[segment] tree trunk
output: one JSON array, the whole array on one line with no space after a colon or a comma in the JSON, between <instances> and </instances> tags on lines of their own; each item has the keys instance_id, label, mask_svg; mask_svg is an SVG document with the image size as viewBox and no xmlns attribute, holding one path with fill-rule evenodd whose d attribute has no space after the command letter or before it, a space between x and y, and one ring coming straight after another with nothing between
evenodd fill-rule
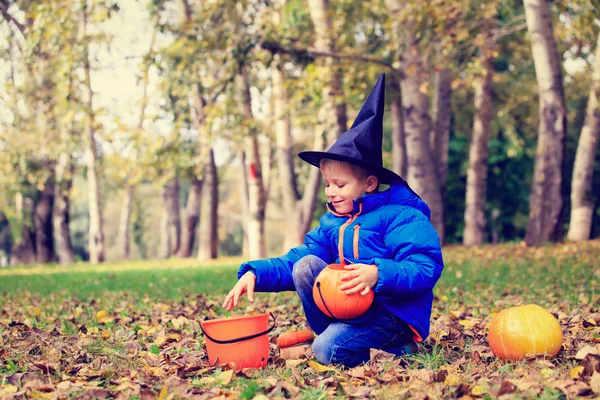
<instances>
[{"instance_id":1,"label":"tree trunk","mask_svg":"<svg viewBox=\"0 0 600 400\"><path fill-rule=\"evenodd\" d=\"M118 244L119 254L121 259L130 259L130 224L132 211L135 194L135 187L132 185L126 185L124 193L119 223L118 234Z\"/></svg>"},{"instance_id":2,"label":"tree trunk","mask_svg":"<svg viewBox=\"0 0 600 400\"><path fill-rule=\"evenodd\" d=\"M429 114L429 102L427 97L422 91L422 86L425 81L425 73L418 41L412 24L400 26L399 21L399 16L405 4L400 0L386 0L385 3L391 15L393 35L397 43L400 56L400 62L403 73L401 84L402 99L407 160L407 171L404 177L412 188L427 204L431 211L430 219L440 238L441 243L444 243L444 226L443 205L438 174L431 154L429 140L431 125Z\"/></svg>"},{"instance_id":3,"label":"tree trunk","mask_svg":"<svg viewBox=\"0 0 600 400\"><path fill-rule=\"evenodd\" d=\"M585 120L580 136L574 163L571 193L571 216L567 238L571 241L581 241L590 240L594 210L595 208L593 194L592 181L594 170L595 156L600 135L600 35L596 46L592 85L589 96Z\"/></svg>"},{"instance_id":4,"label":"tree trunk","mask_svg":"<svg viewBox=\"0 0 600 400\"><path fill-rule=\"evenodd\" d=\"M70 153L67 149L60 154L56 170L56 187L55 206L53 214L54 220L54 236L56 240L56 247L60 264L65 265L74 263L75 259L70 236L70 195L73 182L74 167Z\"/></svg>"},{"instance_id":5,"label":"tree trunk","mask_svg":"<svg viewBox=\"0 0 600 400\"><path fill-rule=\"evenodd\" d=\"M464 245L480 245L484 242L485 226L486 183L488 159L488 148L491 122L493 117L493 86L493 61L485 57L483 61L485 68L484 74L475 79L475 112L472 137L469 155L469 165L467 173L465 224L463 241Z\"/></svg>"},{"instance_id":6,"label":"tree trunk","mask_svg":"<svg viewBox=\"0 0 600 400\"><path fill-rule=\"evenodd\" d=\"M239 151L239 156L241 168L240 174L241 182L240 181L241 189L241 207L243 219L243 236L242 251L244 256L249 256L249 241L247 229L247 222L249 218L249 186L248 175L246 167L246 154L244 150Z\"/></svg>"},{"instance_id":7,"label":"tree trunk","mask_svg":"<svg viewBox=\"0 0 600 400\"><path fill-rule=\"evenodd\" d=\"M163 206L161 213L160 223L159 230L160 230L159 237L159 244L157 257L161 259L166 259L170 258L172 246L170 240L171 238L169 232L169 217L166 205Z\"/></svg>"},{"instance_id":8,"label":"tree trunk","mask_svg":"<svg viewBox=\"0 0 600 400\"><path fill-rule=\"evenodd\" d=\"M524 0L527 27L531 37L532 52L539 92L539 129L534 172L529 203L529 218L525 242L530 246L538 246L550 240L557 240L561 235L562 207L563 203L562 194L563 175L566 129L566 114L561 66L553 33L551 15L546 0Z\"/></svg>"},{"instance_id":9,"label":"tree trunk","mask_svg":"<svg viewBox=\"0 0 600 400\"><path fill-rule=\"evenodd\" d=\"M402 84L403 102L405 125L407 160L407 172L406 179L412 188L428 205L431 211L431 221L439 235L441 243L444 243L443 205L442 201L438 175L429 149L430 122L428 111L428 100L426 95L420 91L424 80L424 73L422 61L417 39L414 35L409 34L409 44L402 56L405 74Z\"/></svg>"},{"instance_id":10,"label":"tree trunk","mask_svg":"<svg viewBox=\"0 0 600 400\"><path fill-rule=\"evenodd\" d=\"M118 238L118 248L121 259L130 259L131 227L131 217L135 200L135 183L133 183L130 176L125 179L124 196L119 223ZM140 107L140 112L137 129L141 134L143 131L143 126L145 118L145 113L148 102L149 71L150 65L143 65L144 72L142 82L142 95ZM156 36L157 30L156 26L157 22L155 19L153 22L154 27L152 33L148 52L146 56L148 58L152 57ZM136 154L137 157L137 149Z\"/></svg>"},{"instance_id":11,"label":"tree trunk","mask_svg":"<svg viewBox=\"0 0 600 400\"><path fill-rule=\"evenodd\" d=\"M430 142L432 157L435 163L440 185L442 196L442 201L444 202L446 182L447 182L448 158L448 148L450 128L452 111L451 106L451 100L452 90L451 86L452 80L452 76L451 71L445 68L435 72L434 76L435 84L435 90L433 102L433 128Z\"/></svg>"},{"instance_id":12,"label":"tree trunk","mask_svg":"<svg viewBox=\"0 0 600 400\"><path fill-rule=\"evenodd\" d=\"M214 155L205 126L205 111L206 101L202 93L202 88L199 82L192 82L192 106L195 113L192 119L197 130L199 155L202 165L196 166L203 176L194 178L186 209L185 250L179 252L181 256L189 257L192 251L198 222L201 226L198 245L198 258L203 259L216 258L217 254L218 241L216 221L218 210L218 195L214 195L212 185L218 185L216 178L216 167L214 163ZM192 10L187 0L178 0L180 24L184 31L192 26ZM199 220L201 212L201 197L203 185L208 185L209 190L204 192L210 197L206 201L211 215L207 221ZM208 172L214 179L206 184L202 182ZM214 221L212 214L214 209Z\"/></svg>"},{"instance_id":13,"label":"tree trunk","mask_svg":"<svg viewBox=\"0 0 600 400\"><path fill-rule=\"evenodd\" d=\"M391 106L392 132L392 170L404 178L406 177L407 156L406 151L404 121L402 106L402 94L400 84L400 79L395 74L391 74L390 85L392 89L391 92L392 101Z\"/></svg>"},{"instance_id":14,"label":"tree trunk","mask_svg":"<svg viewBox=\"0 0 600 400\"><path fill-rule=\"evenodd\" d=\"M34 223L35 237L36 259L37 263L42 264L50 263L56 261L56 256L54 250L53 223L52 215L54 204L54 175L46 180L44 184L44 188L39 192L39 196L34 206Z\"/></svg>"},{"instance_id":15,"label":"tree trunk","mask_svg":"<svg viewBox=\"0 0 600 400\"><path fill-rule=\"evenodd\" d=\"M218 182L217 169L215 163L213 150L210 148L208 160L206 165L204 174L206 187L204 199L204 204L206 208L206 218L202 220L200 225L201 231L199 237L198 256L198 260L216 259L218 255Z\"/></svg>"},{"instance_id":16,"label":"tree trunk","mask_svg":"<svg viewBox=\"0 0 600 400\"><path fill-rule=\"evenodd\" d=\"M21 227L21 235L15 242L11 254L11 265L34 264L36 261L35 236L33 229L33 200L28 197L23 197L20 193L16 193L16 205L17 215L19 216Z\"/></svg>"},{"instance_id":17,"label":"tree trunk","mask_svg":"<svg viewBox=\"0 0 600 400\"><path fill-rule=\"evenodd\" d=\"M194 246L200 215L202 192L203 181L199 180L195 176L192 180L191 185L186 204L185 215L185 223L183 224L181 245L177 256L186 258L191 256Z\"/></svg>"},{"instance_id":18,"label":"tree trunk","mask_svg":"<svg viewBox=\"0 0 600 400\"><path fill-rule=\"evenodd\" d=\"M163 186L163 201L166 220L164 227L166 227L166 232L163 232L163 244L162 248L164 257L168 257L178 252L180 246L181 234L180 204L179 206L180 192L179 178L176 174L169 182Z\"/></svg>"},{"instance_id":19,"label":"tree trunk","mask_svg":"<svg viewBox=\"0 0 600 400\"><path fill-rule=\"evenodd\" d=\"M343 100L342 79L342 72L336 60L332 57L328 57L323 60L325 68L325 73L328 77L323 94L327 104L327 108L323 109L325 119L327 126L327 139L328 147L332 145L340 134L347 130L347 119L346 104ZM315 29L316 37L315 48L320 51L334 53L335 49L333 37L334 35L330 15L329 4L329 0L308 0L310 13Z\"/></svg>"},{"instance_id":20,"label":"tree trunk","mask_svg":"<svg viewBox=\"0 0 600 400\"><path fill-rule=\"evenodd\" d=\"M97 169L97 152L95 136L95 116L93 106L93 93L91 83L91 74L89 48L89 43L84 46L84 55L83 59L85 76L84 81L87 94L86 104L87 108L88 118L85 137L86 141L85 156L87 169L88 191L89 214L90 220L88 241L89 245L90 262L94 265L104 261L105 256L103 226L103 220L101 204L99 176ZM87 39L87 0L82 0L83 18L83 36Z\"/></svg>"},{"instance_id":21,"label":"tree trunk","mask_svg":"<svg viewBox=\"0 0 600 400\"><path fill-rule=\"evenodd\" d=\"M276 155L278 164L279 182L281 188L282 202L285 218L285 229L283 245L283 251L285 252L291 248L303 243L303 236L300 231L300 214L298 210L299 195L296 181L292 148L293 141L291 131L288 97L284 85L284 79L281 65L278 56L275 56L275 64L272 69L273 89L273 103L275 123L276 145Z\"/></svg>"},{"instance_id":22,"label":"tree trunk","mask_svg":"<svg viewBox=\"0 0 600 400\"><path fill-rule=\"evenodd\" d=\"M249 257L252 259L261 259L266 256L265 235L264 227L266 200L264 189L257 132L251 131L244 137L247 162L248 193L249 195L247 229L249 244ZM243 114L247 120L252 120L253 116L251 108L251 97L246 67L243 64L240 68L240 73L237 78L240 92L238 96Z\"/></svg>"}]
</instances>

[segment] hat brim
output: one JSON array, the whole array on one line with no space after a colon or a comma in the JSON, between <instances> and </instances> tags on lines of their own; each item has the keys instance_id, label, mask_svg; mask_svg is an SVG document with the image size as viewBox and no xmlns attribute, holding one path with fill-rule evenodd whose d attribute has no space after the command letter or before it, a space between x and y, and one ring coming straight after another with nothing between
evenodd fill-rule
<instances>
[{"instance_id":1,"label":"hat brim","mask_svg":"<svg viewBox=\"0 0 600 400\"><path fill-rule=\"evenodd\" d=\"M365 161L359 161L353 158L332 153L313 151L305 151L299 153L298 156L304 161L314 166L319 167L322 159L330 159L345 162L362 167L373 173L379 180L381 184L390 184L396 181L405 182L404 179L394 172L378 165Z\"/></svg>"}]
</instances>

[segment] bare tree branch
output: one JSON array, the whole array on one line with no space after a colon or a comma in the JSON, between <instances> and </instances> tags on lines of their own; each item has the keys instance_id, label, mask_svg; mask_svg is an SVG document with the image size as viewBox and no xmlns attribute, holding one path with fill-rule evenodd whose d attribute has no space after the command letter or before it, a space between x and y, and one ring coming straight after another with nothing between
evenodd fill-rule
<instances>
[{"instance_id":1,"label":"bare tree branch","mask_svg":"<svg viewBox=\"0 0 600 400\"><path fill-rule=\"evenodd\" d=\"M285 47L278 43L273 41L264 41L260 43L262 48L274 54L287 54L306 59L313 60L318 57L328 57L340 59L344 59L357 61L376 64L384 66L400 76L402 71L393 67L391 63L381 59L373 57L363 56L355 54L351 54L337 53L322 51L310 48L305 49L301 48L295 48Z\"/></svg>"},{"instance_id":2,"label":"bare tree branch","mask_svg":"<svg viewBox=\"0 0 600 400\"><path fill-rule=\"evenodd\" d=\"M515 25L511 27L504 27L497 29L494 33L494 40L497 40L503 37L508 36L519 31L524 30L528 27L527 26L526 22L522 22L521 24Z\"/></svg>"},{"instance_id":3,"label":"bare tree branch","mask_svg":"<svg viewBox=\"0 0 600 400\"><path fill-rule=\"evenodd\" d=\"M0 3L0 11L5 19L8 23L12 22L17 28L19 30L23 37L26 37L26 30L24 25L23 25L12 16L8 11L8 7L4 4Z\"/></svg>"}]
</instances>

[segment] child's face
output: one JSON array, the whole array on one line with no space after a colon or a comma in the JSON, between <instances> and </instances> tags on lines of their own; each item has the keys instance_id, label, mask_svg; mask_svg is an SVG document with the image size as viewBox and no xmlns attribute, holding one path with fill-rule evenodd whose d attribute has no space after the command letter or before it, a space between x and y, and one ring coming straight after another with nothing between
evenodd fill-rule
<instances>
[{"instance_id":1,"label":"child's face","mask_svg":"<svg viewBox=\"0 0 600 400\"><path fill-rule=\"evenodd\" d=\"M325 185L325 193L329 201L334 205L336 212L343 214L353 212L353 200L358 198L371 191L376 187L377 181L375 177L371 176L365 179L358 176L352 171L350 167L338 164L328 164L321 167L321 172Z\"/></svg>"}]
</instances>

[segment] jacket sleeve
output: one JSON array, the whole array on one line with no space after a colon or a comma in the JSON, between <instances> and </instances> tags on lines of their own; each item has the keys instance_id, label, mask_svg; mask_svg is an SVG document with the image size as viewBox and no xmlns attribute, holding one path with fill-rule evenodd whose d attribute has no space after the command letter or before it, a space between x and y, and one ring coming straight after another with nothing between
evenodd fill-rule
<instances>
[{"instance_id":1,"label":"jacket sleeve","mask_svg":"<svg viewBox=\"0 0 600 400\"><path fill-rule=\"evenodd\" d=\"M242 264L238 272L238 279L248 271L252 272L257 276L255 290L261 292L268 292L291 291L295 290L292 275L293 265L299 260L307 255L313 255L318 257L329 264L335 260L329 242L328 238L321 225L319 225L305 236L304 244L291 249L286 255L280 257L263 259L250 261Z\"/></svg>"},{"instance_id":2,"label":"jacket sleeve","mask_svg":"<svg viewBox=\"0 0 600 400\"><path fill-rule=\"evenodd\" d=\"M394 258L375 258L371 260L371 264L375 264L378 268L378 282L373 289L375 293L396 297L409 297L423 292L432 290L440 276L443 268L443 262L439 237L429 220L417 218L401 218L397 216L390 224L385 237L385 244L389 253Z\"/></svg>"}]
</instances>

